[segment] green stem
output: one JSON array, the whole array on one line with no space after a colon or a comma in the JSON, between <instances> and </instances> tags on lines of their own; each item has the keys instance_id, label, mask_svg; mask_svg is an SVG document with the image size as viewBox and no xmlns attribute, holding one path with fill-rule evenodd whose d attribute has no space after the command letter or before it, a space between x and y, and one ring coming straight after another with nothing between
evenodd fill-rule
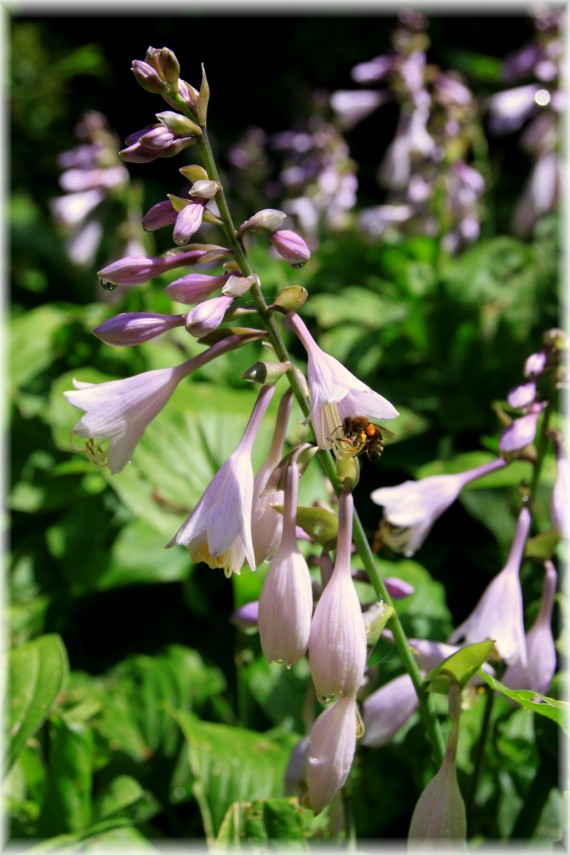
<instances>
[{"instance_id":1,"label":"green stem","mask_svg":"<svg viewBox=\"0 0 570 855\"><path fill-rule=\"evenodd\" d=\"M444 743L439 724L430 708L428 696L423 692L421 675L408 643L406 635L395 610L389 623L396 647L411 678L419 700L420 714L431 744L435 763L439 766L443 758ZM377 568L375 560L358 515L354 510L353 536L355 544L377 595L393 607L392 601ZM222 187L215 196L226 237L234 254L234 258L244 276L254 276L254 271L249 261L243 244L236 231ZM254 299L260 319L266 327L270 341L280 361L290 361L290 357L274 317L268 308L257 279L250 291ZM221 183L220 178L205 127L198 141L204 165L210 179ZM304 415L309 415L310 404L295 373L292 368L287 374L290 385ZM318 455L321 466L338 494L340 487L335 464L329 452L321 451ZM180 110L190 118L194 118L180 98Z\"/></svg>"},{"instance_id":2,"label":"green stem","mask_svg":"<svg viewBox=\"0 0 570 855\"><path fill-rule=\"evenodd\" d=\"M475 802L475 796L478 784L482 773L485 753L485 748L487 741L495 695L494 691L487 689L485 706L481 728L475 751L474 769L471 778L470 785L466 800L466 813L468 818L470 816Z\"/></svg>"}]
</instances>

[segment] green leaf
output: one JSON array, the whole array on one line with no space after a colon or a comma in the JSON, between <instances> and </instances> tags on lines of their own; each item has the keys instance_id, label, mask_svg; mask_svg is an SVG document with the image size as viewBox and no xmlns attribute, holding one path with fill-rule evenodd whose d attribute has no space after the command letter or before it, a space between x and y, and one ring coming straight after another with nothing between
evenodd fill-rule
<instances>
[{"instance_id":1,"label":"green leaf","mask_svg":"<svg viewBox=\"0 0 570 855\"><path fill-rule=\"evenodd\" d=\"M384 298L370 290L357 286L347 286L339 293L318 294L312 297L309 305L312 313L316 318L320 328L325 329L336 326L340 324L353 323L375 330L401 322L406 318L409 310L406 304L393 302Z\"/></svg>"},{"instance_id":2,"label":"green leaf","mask_svg":"<svg viewBox=\"0 0 570 855\"><path fill-rule=\"evenodd\" d=\"M251 846L261 846L266 847L270 844L280 844L293 851L306 849L305 840L309 836L312 819L312 812L301 807L297 798L277 798L273 799L259 799L249 802L236 802L228 808L215 841L217 847L230 848L241 848Z\"/></svg>"},{"instance_id":3,"label":"green leaf","mask_svg":"<svg viewBox=\"0 0 570 855\"><path fill-rule=\"evenodd\" d=\"M424 680L425 691L448 694L452 684L457 684L461 690L486 660L494 644L494 640L488 640L478 643L467 645L449 656L428 673Z\"/></svg>"},{"instance_id":4,"label":"green leaf","mask_svg":"<svg viewBox=\"0 0 570 855\"><path fill-rule=\"evenodd\" d=\"M35 309L29 310L13 320L10 327L9 363L10 367L10 383L17 389L22 388L41 372L53 364L54 358L54 350L53 339L54 334L68 319L67 312L53 304L46 304Z\"/></svg>"},{"instance_id":5,"label":"green leaf","mask_svg":"<svg viewBox=\"0 0 570 855\"><path fill-rule=\"evenodd\" d=\"M45 837L61 833L77 833L88 827L91 821L92 797L94 733L89 725L77 722L69 723L63 716L53 715L50 722L49 735L48 770L48 784L47 797L43 807L39 825L40 834Z\"/></svg>"},{"instance_id":6,"label":"green leaf","mask_svg":"<svg viewBox=\"0 0 570 855\"><path fill-rule=\"evenodd\" d=\"M481 670L477 673L489 686L508 698L514 700L524 709L554 720L562 729L565 733L569 733L569 723L570 703L542 695L531 690L511 690L490 674ZM543 703L532 702L534 697L543 701Z\"/></svg>"},{"instance_id":7,"label":"green leaf","mask_svg":"<svg viewBox=\"0 0 570 855\"><path fill-rule=\"evenodd\" d=\"M310 507L298 506L297 511L297 524L303 528L315 541L321 545L325 545L336 538L338 529L338 518L334 513L324 508L318 507ZM278 510L282 511L282 507L279 505Z\"/></svg>"},{"instance_id":8,"label":"green leaf","mask_svg":"<svg viewBox=\"0 0 570 855\"><path fill-rule=\"evenodd\" d=\"M47 718L59 695L65 687L69 669L66 651L60 636L50 634L41 637L10 652L8 664L10 698L7 711L8 715L9 738L7 752L7 768L9 768L24 746L26 740L36 732Z\"/></svg>"},{"instance_id":9,"label":"green leaf","mask_svg":"<svg viewBox=\"0 0 570 855\"><path fill-rule=\"evenodd\" d=\"M527 540L525 547L524 554L525 559L533 559L544 560L551 559L557 546L561 539L560 535L556 529L551 528Z\"/></svg>"},{"instance_id":10,"label":"green leaf","mask_svg":"<svg viewBox=\"0 0 570 855\"><path fill-rule=\"evenodd\" d=\"M114 817L122 817L129 818L135 823L145 822L161 810L159 803L152 794L145 790L136 779L128 775L119 775L110 782L97 799L93 808L93 817L96 821Z\"/></svg>"},{"instance_id":11,"label":"green leaf","mask_svg":"<svg viewBox=\"0 0 570 855\"><path fill-rule=\"evenodd\" d=\"M297 734L273 733L261 734L242 728L200 721L190 714L172 711L188 743L190 767L196 780L193 790L199 805L207 838L212 841L220 828L228 808L235 802L274 797L282 794L285 769L289 760L290 751L299 738Z\"/></svg>"}]
</instances>

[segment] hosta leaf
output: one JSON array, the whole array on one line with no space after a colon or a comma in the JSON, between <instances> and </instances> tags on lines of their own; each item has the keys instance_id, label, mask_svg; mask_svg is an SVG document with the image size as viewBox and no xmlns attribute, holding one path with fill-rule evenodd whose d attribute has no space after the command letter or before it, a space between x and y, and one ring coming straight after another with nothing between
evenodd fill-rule
<instances>
[{"instance_id":1,"label":"hosta leaf","mask_svg":"<svg viewBox=\"0 0 570 855\"><path fill-rule=\"evenodd\" d=\"M66 650L59 635L45 635L10 652L8 662L9 675L8 680L10 698L7 706L8 726L9 730L7 744L7 769L11 766L29 737L36 733L48 716L58 697L65 687L69 670Z\"/></svg>"},{"instance_id":2,"label":"hosta leaf","mask_svg":"<svg viewBox=\"0 0 570 855\"><path fill-rule=\"evenodd\" d=\"M542 695L531 690L511 690L494 677L479 669L478 674L489 686L508 698L514 700L524 709L547 717L553 720L568 734L569 728L570 703ZM543 703L532 702L534 697L540 699Z\"/></svg>"}]
</instances>

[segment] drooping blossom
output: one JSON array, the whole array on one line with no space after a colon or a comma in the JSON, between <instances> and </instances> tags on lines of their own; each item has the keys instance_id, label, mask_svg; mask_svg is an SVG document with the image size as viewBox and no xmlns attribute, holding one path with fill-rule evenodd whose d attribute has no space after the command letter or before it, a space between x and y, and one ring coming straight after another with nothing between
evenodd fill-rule
<instances>
[{"instance_id":1,"label":"drooping blossom","mask_svg":"<svg viewBox=\"0 0 570 855\"><path fill-rule=\"evenodd\" d=\"M389 743L419 706L418 696L409 674L402 674L383 685L364 700L362 707L363 724L365 729L362 744L371 747L379 747Z\"/></svg>"},{"instance_id":2,"label":"drooping blossom","mask_svg":"<svg viewBox=\"0 0 570 855\"><path fill-rule=\"evenodd\" d=\"M419 481L407 481L397 486L376 489L371 495L372 501L384 507L384 515L381 526L380 533L382 540L395 551L410 556L420 548L435 522L456 499L463 488L469 483L507 465L503 459L498 459L465 472L451 475L430 476Z\"/></svg>"},{"instance_id":3,"label":"drooping blossom","mask_svg":"<svg viewBox=\"0 0 570 855\"><path fill-rule=\"evenodd\" d=\"M466 809L457 779L456 762L458 735L458 722L460 710L459 698L457 690L449 695L452 728L447 747L439 770L421 794L413 812L408 835L408 850L413 851L435 844L441 846L453 842L455 847L461 847L465 840L467 832Z\"/></svg>"},{"instance_id":4,"label":"drooping blossom","mask_svg":"<svg viewBox=\"0 0 570 855\"><path fill-rule=\"evenodd\" d=\"M173 368L155 369L128 378L96 384L74 380L75 391L64 392L64 396L72 405L86 412L73 429L73 434L90 440L86 447L102 463L108 463L111 473L116 475L130 460L136 446L147 426L163 408L182 379L211 360L239 345L240 337L235 335L218 342L199 355ZM92 441L99 438L111 440L106 453L94 446Z\"/></svg>"},{"instance_id":5,"label":"drooping blossom","mask_svg":"<svg viewBox=\"0 0 570 855\"><path fill-rule=\"evenodd\" d=\"M310 257L310 250L303 238L291 230L277 230L268 235L269 239L278 253L292 265L303 265Z\"/></svg>"},{"instance_id":6,"label":"drooping blossom","mask_svg":"<svg viewBox=\"0 0 570 855\"><path fill-rule=\"evenodd\" d=\"M309 647L309 662L311 674L317 695L322 698L356 694L362 682L366 663L367 651L366 633L360 604L351 573L352 524L353 506L352 493L342 492L339 502L339 519L336 558L333 573L317 604L311 627Z\"/></svg>"},{"instance_id":7,"label":"drooping blossom","mask_svg":"<svg viewBox=\"0 0 570 855\"><path fill-rule=\"evenodd\" d=\"M452 644L464 637L466 644L492 639L499 657L509 664L518 660L525 668L528 662L524 628L523 603L519 575L520 567L531 522L529 508L523 507L519 515L512 547L505 566L486 588L474 610L453 632L449 637Z\"/></svg>"},{"instance_id":8,"label":"drooping blossom","mask_svg":"<svg viewBox=\"0 0 570 855\"><path fill-rule=\"evenodd\" d=\"M175 254L165 257L127 256L109 264L98 272L101 283L128 286L141 284L167 271L178 267L199 264L206 254L206 250L192 250L187 252Z\"/></svg>"},{"instance_id":9,"label":"drooping blossom","mask_svg":"<svg viewBox=\"0 0 570 855\"><path fill-rule=\"evenodd\" d=\"M289 312L287 317L291 326L306 350L308 359L307 366L311 400L311 410L310 415L319 448L332 449L331 434L339 427L346 416L362 415L373 419L386 420L398 417L398 412L391 403L358 379L337 360L323 351L317 344L304 323L296 313Z\"/></svg>"},{"instance_id":10,"label":"drooping blossom","mask_svg":"<svg viewBox=\"0 0 570 855\"><path fill-rule=\"evenodd\" d=\"M242 438L236 449L213 478L194 509L167 546L181 544L187 546L191 558L195 563L203 562L214 568L223 568L226 576L230 577L232 573L239 574L245 559L253 571L255 566L251 529L251 519L254 477L251 460L253 442L276 387L264 386L261 390Z\"/></svg>"},{"instance_id":11,"label":"drooping blossom","mask_svg":"<svg viewBox=\"0 0 570 855\"><path fill-rule=\"evenodd\" d=\"M144 312L133 312L131 313L120 313L105 321L93 330L94 335L107 344L119 346L134 346L150 340L170 330L184 325L185 320L183 315L173 315Z\"/></svg>"},{"instance_id":12,"label":"drooping blossom","mask_svg":"<svg viewBox=\"0 0 570 855\"><path fill-rule=\"evenodd\" d=\"M306 560L297 547L296 536L296 514L299 474L298 465L293 462L288 465L285 477L285 494L281 543L272 561L261 592L258 614L258 619L261 645L264 656L270 661L283 662L290 667L305 655L309 641L313 601L311 577Z\"/></svg>"},{"instance_id":13,"label":"drooping blossom","mask_svg":"<svg viewBox=\"0 0 570 855\"><path fill-rule=\"evenodd\" d=\"M254 491L252 511L252 536L256 565L272 558L280 543L283 524L283 515L274 509L272 505L283 505L284 497L282 490L268 488L270 476L281 458L288 423L292 405L292 393L289 389L283 396L279 406L274 433L270 449L267 456L254 481Z\"/></svg>"},{"instance_id":14,"label":"drooping blossom","mask_svg":"<svg viewBox=\"0 0 570 855\"><path fill-rule=\"evenodd\" d=\"M551 623L553 606L557 583L557 573L551 561L544 561L545 576L539 612L535 621L526 635L527 665L523 665L520 659L509 665L502 678L504 684L513 689L529 689L544 695L548 690L556 668L556 652Z\"/></svg>"},{"instance_id":15,"label":"drooping blossom","mask_svg":"<svg viewBox=\"0 0 570 855\"><path fill-rule=\"evenodd\" d=\"M357 706L355 697L351 695L337 700L320 714L311 727L305 765L305 777L307 788L306 804L318 815L331 801L344 785L348 777L355 754L357 731Z\"/></svg>"}]
</instances>

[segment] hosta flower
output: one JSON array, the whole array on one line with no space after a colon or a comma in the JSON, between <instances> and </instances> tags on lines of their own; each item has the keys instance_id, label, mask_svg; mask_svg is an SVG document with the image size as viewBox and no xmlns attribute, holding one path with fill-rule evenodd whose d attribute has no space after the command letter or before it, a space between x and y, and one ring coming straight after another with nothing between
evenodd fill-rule
<instances>
[{"instance_id":1,"label":"hosta flower","mask_svg":"<svg viewBox=\"0 0 570 855\"><path fill-rule=\"evenodd\" d=\"M311 577L306 560L298 549L296 539L296 513L299 473L298 467L294 462L287 467L286 477L282 537L280 546L272 561L261 592L258 617L261 645L264 656L270 661L278 661L290 666L298 661L305 654L309 641L313 601Z\"/></svg>"},{"instance_id":2,"label":"hosta flower","mask_svg":"<svg viewBox=\"0 0 570 855\"><path fill-rule=\"evenodd\" d=\"M360 604L351 575L351 562L353 499L350 493L342 492L339 502L339 517L336 559L332 577L326 586L316 607L311 627L309 647L309 661L312 678L318 696L325 698L338 695L342 696L356 694L362 681L367 657L365 628Z\"/></svg>"},{"instance_id":3,"label":"hosta flower","mask_svg":"<svg viewBox=\"0 0 570 855\"><path fill-rule=\"evenodd\" d=\"M345 784L351 768L356 747L357 725L357 708L355 696L341 697L321 713L312 726L309 735L309 745L307 751L305 767L305 777L308 789L306 802L316 815L329 803Z\"/></svg>"},{"instance_id":4,"label":"hosta flower","mask_svg":"<svg viewBox=\"0 0 570 855\"><path fill-rule=\"evenodd\" d=\"M197 369L222 353L235 347L239 341L239 336L232 336L217 343L204 352L174 368L156 369L127 378L96 384L74 380L75 391L64 392L64 396L75 407L84 410L85 414L72 430L75 435L88 438L87 450L90 455L101 463L108 463L111 473L116 474L129 462L136 446L147 426L165 405L181 380ZM96 446L93 441L98 438L111 440L107 452Z\"/></svg>"},{"instance_id":5,"label":"hosta flower","mask_svg":"<svg viewBox=\"0 0 570 855\"><path fill-rule=\"evenodd\" d=\"M500 451L504 453L509 453L521 450L532 443L535 437L537 428L538 417L540 413L540 405L534 405L534 410L516 419L502 432L499 444Z\"/></svg>"},{"instance_id":6,"label":"hosta flower","mask_svg":"<svg viewBox=\"0 0 570 855\"><path fill-rule=\"evenodd\" d=\"M371 495L372 501L384 507L384 515L380 531L382 540L395 551L410 556L420 548L436 520L455 500L466 484L506 465L504 460L498 459L492 462L462 473L450 475L431 476L418 481L407 481L397 486L377 489Z\"/></svg>"},{"instance_id":7,"label":"hosta flower","mask_svg":"<svg viewBox=\"0 0 570 855\"><path fill-rule=\"evenodd\" d=\"M282 454L288 422L292 405L292 394L289 390L282 396L277 416L275 429L270 450L261 468L255 477L252 513L252 535L256 566L264 561L272 558L280 543L283 524L283 515L274 509L272 505L282 505L284 497L282 490L268 488L269 479L273 471L278 464Z\"/></svg>"},{"instance_id":8,"label":"hosta flower","mask_svg":"<svg viewBox=\"0 0 570 855\"><path fill-rule=\"evenodd\" d=\"M144 283L164 272L178 267L198 264L207 253L203 250L194 250L166 257L126 256L110 264L97 272L101 283L119 285L136 285Z\"/></svg>"},{"instance_id":9,"label":"hosta flower","mask_svg":"<svg viewBox=\"0 0 570 855\"><path fill-rule=\"evenodd\" d=\"M225 274L214 276L203 274L188 274L166 285L165 292L172 300L188 305L199 303L206 299L216 290L220 289L228 280L230 274Z\"/></svg>"},{"instance_id":10,"label":"hosta flower","mask_svg":"<svg viewBox=\"0 0 570 855\"><path fill-rule=\"evenodd\" d=\"M455 642L464 637L466 645L493 638L497 653L508 665L518 660L525 668L527 664L527 653L524 628L522 595L519 574L523 553L531 522L530 512L525 506L520 512L511 551L503 569L486 588L477 605L469 617L450 635L450 641Z\"/></svg>"},{"instance_id":11,"label":"hosta flower","mask_svg":"<svg viewBox=\"0 0 570 855\"><path fill-rule=\"evenodd\" d=\"M268 235L269 239L278 253L292 265L303 265L310 257L310 250L303 238L302 238L294 232L289 230L277 230Z\"/></svg>"},{"instance_id":12,"label":"hosta flower","mask_svg":"<svg viewBox=\"0 0 570 855\"><path fill-rule=\"evenodd\" d=\"M570 502L570 469L568 460L564 452L561 441L557 433L554 437L554 447L556 455L557 471L556 479L551 498L551 518L554 526L561 536L567 539L570 538L570 520L569 516Z\"/></svg>"},{"instance_id":13,"label":"hosta flower","mask_svg":"<svg viewBox=\"0 0 570 855\"><path fill-rule=\"evenodd\" d=\"M540 607L536 620L526 635L527 665L523 665L520 659L509 665L502 678L503 683L513 689L528 689L533 690L540 694L545 694L549 687L556 668L556 653L551 623L553 606L557 583L557 574L552 562L546 561L544 565L545 575Z\"/></svg>"},{"instance_id":14,"label":"hosta flower","mask_svg":"<svg viewBox=\"0 0 570 855\"><path fill-rule=\"evenodd\" d=\"M404 674L390 681L375 691L365 699L362 708L362 715L365 730L361 744L372 747L379 747L390 742L418 707L418 696L409 674Z\"/></svg>"},{"instance_id":15,"label":"hosta flower","mask_svg":"<svg viewBox=\"0 0 570 855\"><path fill-rule=\"evenodd\" d=\"M332 448L331 434L342 425L343 419L347 416L363 415L373 419L386 420L398 417L398 412L391 403L359 380L337 360L323 351L317 344L304 323L296 313L287 314L291 326L306 350L308 359L308 375L311 399L311 409L310 416L319 447L325 449Z\"/></svg>"},{"instance_id":16,"label":"hosta flower","mask_svg":"<svg viewBox=\"0 0 570 855\"><path fill-rule=\"evenodd\" d=\"M192 512L168 545L182 544L187 546L191 558L195 563L203 562L214 568L223 568L227 577L234 573L239 574L245 559L253 571L255 566L251 529L251 519L254 479L251 459L252 445L264 415L276 387L263 386L261 390L242 438L236 449L216 474Z\"/></svg>"}]
</instances>

